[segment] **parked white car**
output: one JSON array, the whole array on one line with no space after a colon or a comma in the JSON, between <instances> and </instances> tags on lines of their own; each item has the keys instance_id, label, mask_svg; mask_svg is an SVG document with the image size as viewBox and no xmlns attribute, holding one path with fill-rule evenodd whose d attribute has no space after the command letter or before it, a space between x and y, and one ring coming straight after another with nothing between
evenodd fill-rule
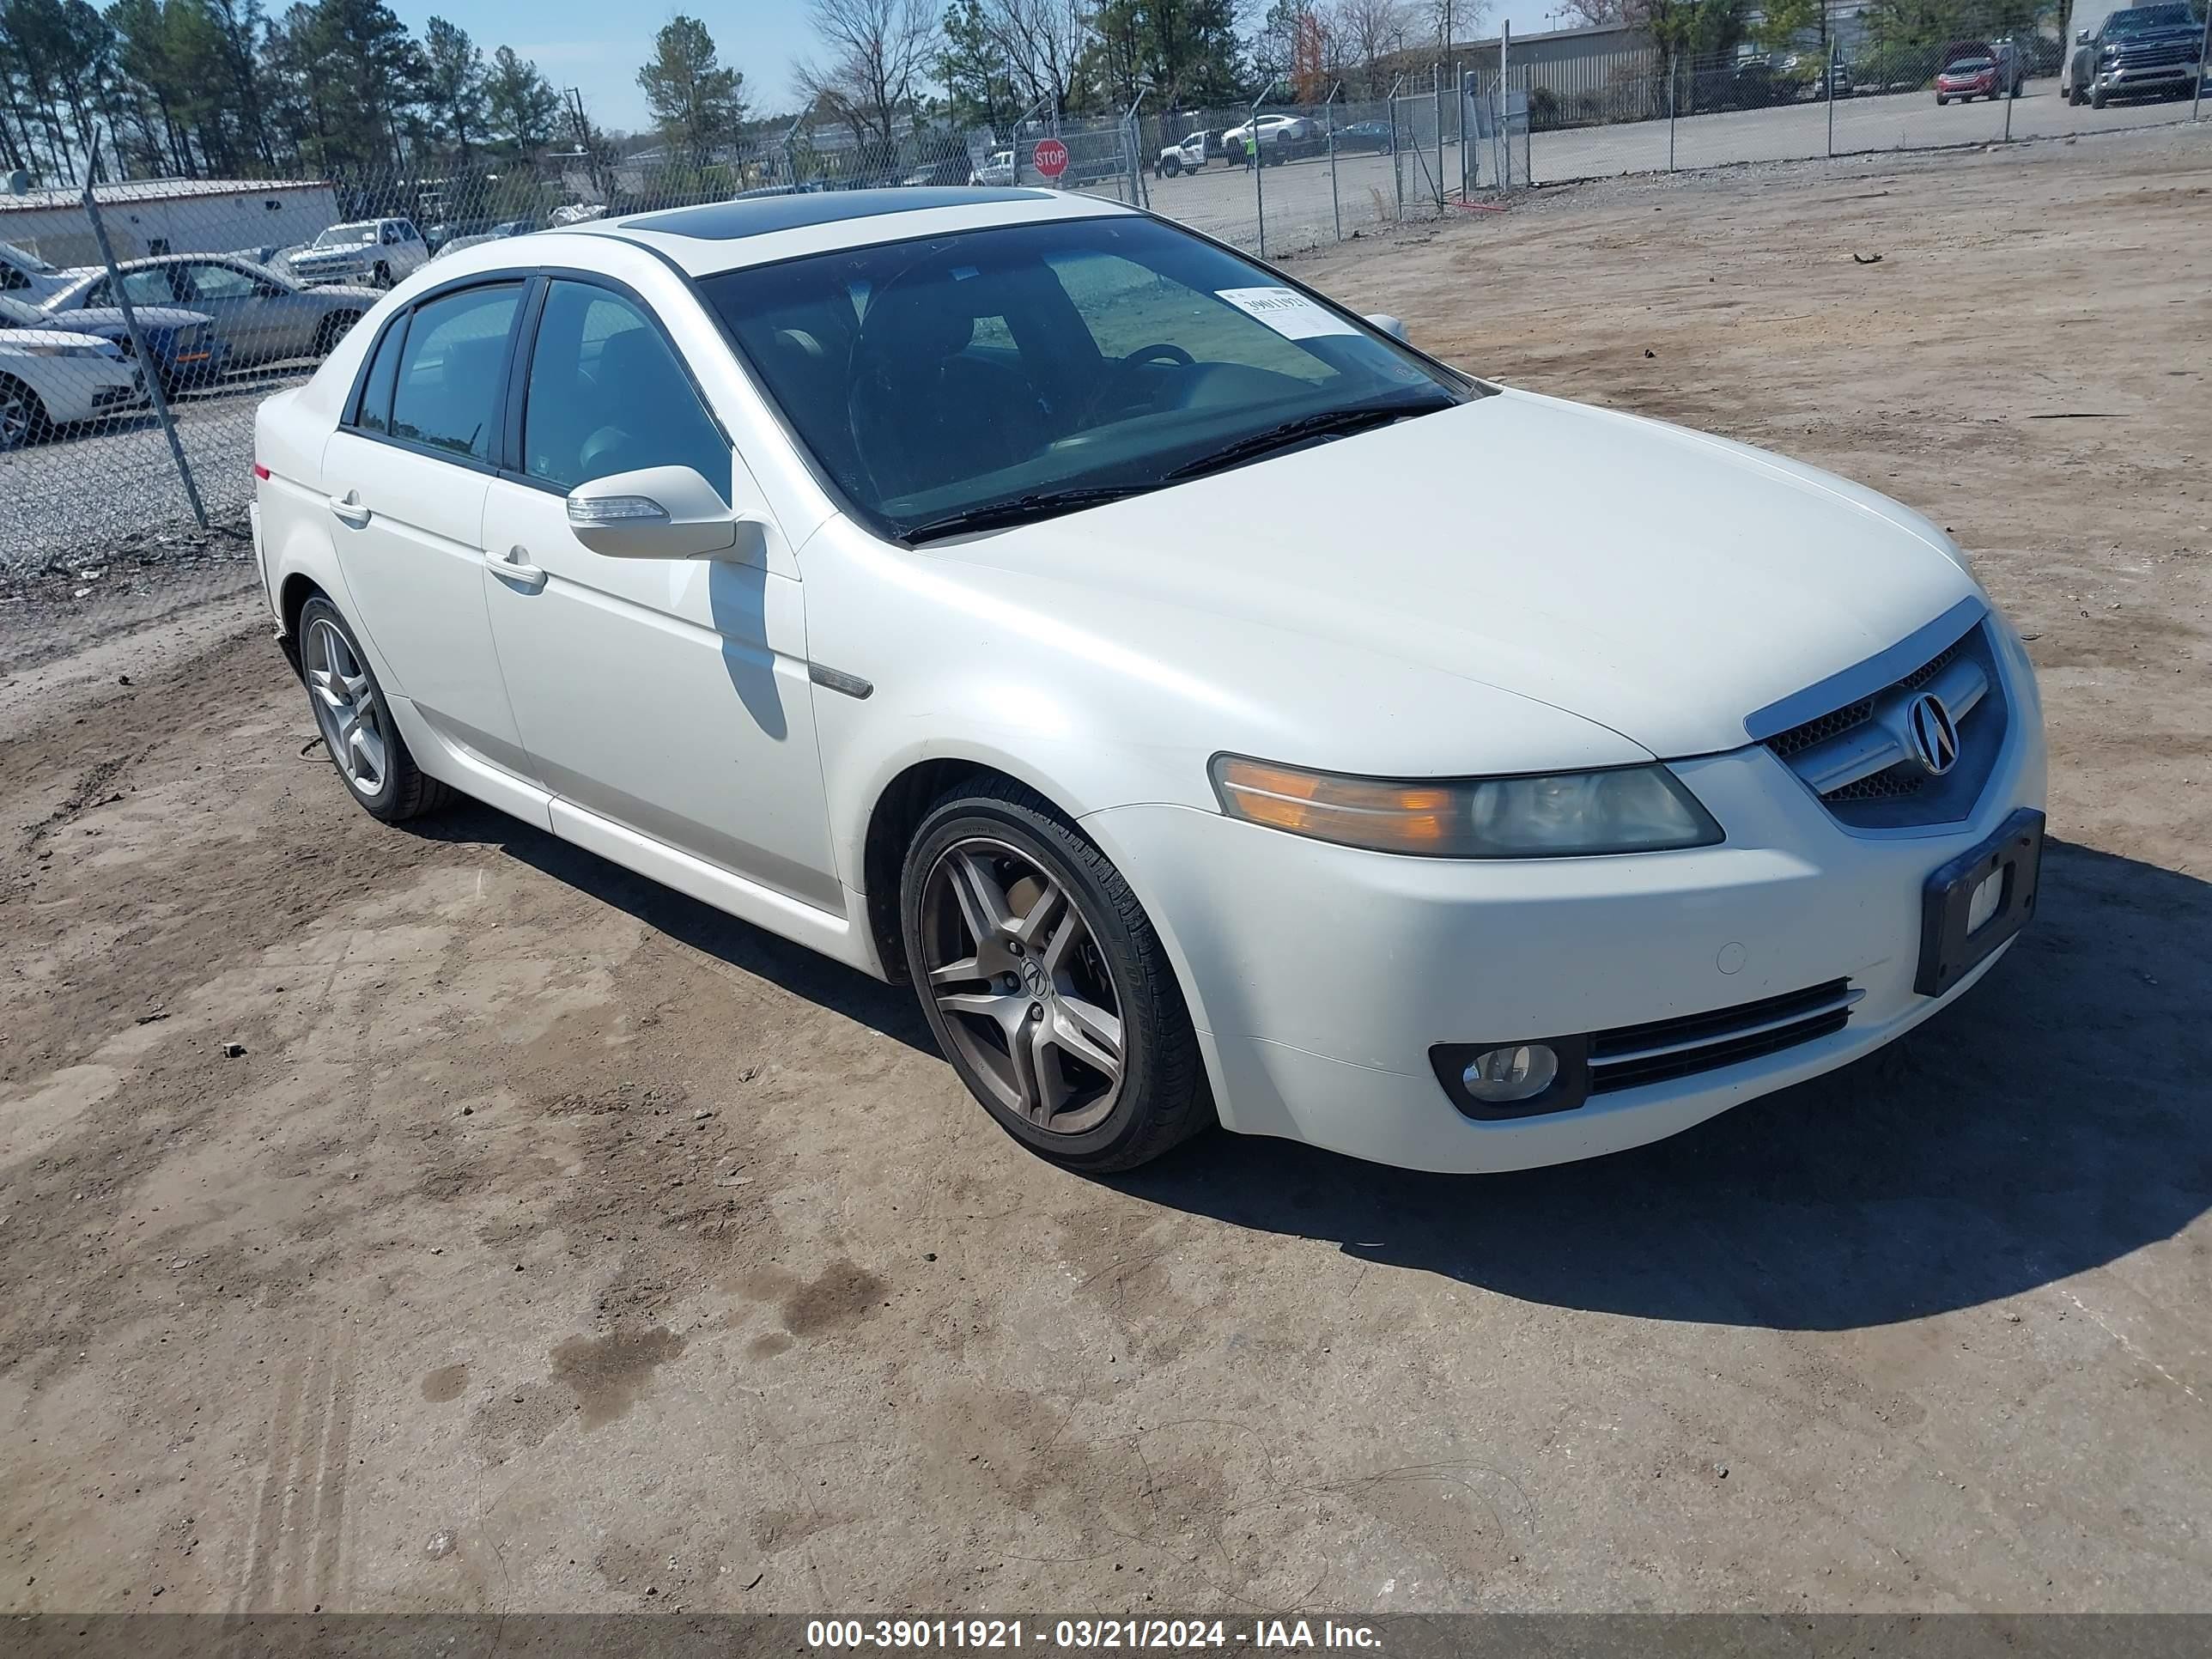
<instances>
[{"instance_id":1,"label":"parked white car","mask_svg":"<svg viewBox=\"0 0 2212 1659\"><path fill-rule=\"evenodd\" d=\"M33 252L10 243L0 242L0 295L38 305L68 283L72 274L59 270Z\"/></svg>"},{"instance_id":2,"label":"parked white car","mask_svg":"<svg viewBox=\"0 0 2212 1659\"><path fill-rule=\"evenodd\" d=\"M1281 115L1262 115L1256 121L1261 159L1272 166L1285 159L1299 147L1311 143L1317 136L1314 124L1306 118ZM1222 149L1241 157L1250 140L1255 124L1249 119L1245 124L1223 131L1220 141Z\"/></svg>"},{"instance_id":3,"label":"parked white car","mask_svg":"<svg viewBox=\"0 0 2212 1659\"><path fill-rule=\"evenodd\" d=\"M1014 155L1011 149L993 152L987 161L978 164L971 171L968 183L973 186L1010 186L1014 181Z\"/></svg>"},{"instance_id":4,"label":"parked white car","mask_svg":"<svg viewBox=\"0 0 2212 1659\"><path fill-rule=\"evenodd\" d=\"M332 283L387 289L428 262L427 245L410 218L389 217L336 225L323 230L310 246L289 256L289 276L295 283L310 287Z\"/></svg>"},{"instance_id":5,"label":"parked white car","mask_svg":"<svg viewBox=\"0 0 2212 1659\"><path fill-rule=\"evenodd\" d=\"M1805 465L1654 422L1494 386L1439 364L1291 279L1147 215L1060 191L803 194L651 213L471 250L400 285L305 384L260 405L255 536L270 605L344 785L377 817L407 819L458 791L872 975L910 981L956 1072L999 1123L1035 1151L1089 1170L1131 1166L1212 1122L1433 1170L1510 1170L1634 1146L1867 1054L1936 1014L1988 971L2034 908L2045 780L2039 701L2024 648L1948 536L1917 513Z\"/></svg>"},{"instance_id":6,"label":"parked white car","mask_svg":"<svg viewBox=\"0 0 2212 1659\"><path fill-rule=\"evenodd\" d=\"M0 452L9 452L51 436L58 428L101 419L139 407L148 401L143 380L133 363L111 342L77 331L0 325Z\"/></svg>"}]
</instances>

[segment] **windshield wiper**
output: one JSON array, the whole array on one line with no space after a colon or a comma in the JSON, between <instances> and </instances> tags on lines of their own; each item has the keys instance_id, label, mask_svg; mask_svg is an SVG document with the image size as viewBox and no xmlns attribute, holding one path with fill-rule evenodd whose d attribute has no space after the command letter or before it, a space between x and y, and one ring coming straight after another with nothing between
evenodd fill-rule
<instances>
[{"instance_id":1,"label":"windshield wiper","mask_svg":"<svg viewBox=\"0 0 2212 1659\"><path fill-rule=\"evenodd\" d=\"M1148 483L1078 487L1026 494L1015 498L990 502L923 523L902 532L902 538L910 545L969 532L1007 527L1039 521L1085 507L1151 491L1158 485Z\"/></svg>"},{"instance_id":2,"label":"windshield wiper","mask_svg":"<svg viewBox=\"0 0 2212 1659\"><path fill-rule=\"evenodd\" d=\"M1298 417L1239 439L1222 448L1170 470L1164 476L1169 481L1188 478L1225 469L1310 440L1346 435L1394 422L1404 417L1436 412L1455 405L1451 398L1439 398L1376 405L1352 406Z\"/></svg>"}]
</instances>

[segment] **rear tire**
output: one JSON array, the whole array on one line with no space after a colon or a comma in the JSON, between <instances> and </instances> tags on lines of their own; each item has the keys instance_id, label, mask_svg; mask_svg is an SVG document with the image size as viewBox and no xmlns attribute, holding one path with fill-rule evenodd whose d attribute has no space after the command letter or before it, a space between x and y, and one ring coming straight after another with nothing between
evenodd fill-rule
<instances>
[{"instance_id":1,"label":"rear tire","mask_svg":"<svg viewBox=\"0 0 2212 1659\"><path fill-rule=\"evenodd\" d=\"M1032 792L1003 780L945 797L921 822L908 850L900 885L901 924L908 969L933 1031L963 1083L1006 1131L1030 1150L1071 1169L1096 1174L1126 1170L1155 1158L1215 1121L1191 1019L1164 948L1132 890L1097 847Z\"/></svg>"},{"instance_id":2,"label":"rear tire","mask_svg":"<svg viewBox=\"0 0 2212 1659\"><path fill-rule=\"evenodd\" d=\"M389 707L352 629L333 604L319 593L307 600L298 618L301 672L308 690L311 710L334 767L359 805L380 821L395 824L440 809L453 799L451 787L420 771L389 712Z\"/></svg>"},{"instance_id":3,"label":"rear tire","mask_svg":"<svg viewBox=\"0 0 2212 1659\"><path fill-rule=\"evenodd\" d=\"M41 398L27 386L10 377L0 376L0 453L9 453L46 440L54 429Z\"/></svg>"},{"instance_id":4,"label":"rear tire","mask_svg":"<svg viewBox=\"0 0 2212 1659\"><path fill-rule=\"evenodd\" d=\"M326 357L360 320L360 313L341 312L327 315L319 326L314 343L313 356L319 360Z\"/></svg>"}]
</instances>

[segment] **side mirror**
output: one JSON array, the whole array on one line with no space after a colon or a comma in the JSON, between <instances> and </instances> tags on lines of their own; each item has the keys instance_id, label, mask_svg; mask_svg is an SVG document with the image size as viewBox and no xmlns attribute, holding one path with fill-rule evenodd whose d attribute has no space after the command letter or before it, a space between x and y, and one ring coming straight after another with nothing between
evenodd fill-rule
<instances>
[{"instance_id":1,"label":"side mirror","mask_svg":"<svg viewBox=\"0 0 2212 1659\"><path fill-rule=\"evenodd\" d=\"M1399 317L1387 313L1367 313L1364 319L1366 322L1383 333L1401 342L1410 343L1406 325Z\"/></svg>"},{"instance_id":2,"label":"side mirror","mask_svg":"<svg viewBox=\"0 0 2212 1659\"><path fill-rule=\"evenodd\" d=\"M2077 33L2076 39L2077 44L2088 44L2093 37L2090 30L2085 28Z\"/></svg>"},{"instance_id":3,"label":"side mirror","mask_svg":"<svg viewBox=\"0 0 2212 1659\"><path fill-rule=\"evenodd\" d=\"M736 547L739 524L734 511L695 468L681 465L664 465L610 475L577 486L566 498L567 516L573 532L586 548L610 557L677 560L714 557Z\"/></svg>"}]
</instances>

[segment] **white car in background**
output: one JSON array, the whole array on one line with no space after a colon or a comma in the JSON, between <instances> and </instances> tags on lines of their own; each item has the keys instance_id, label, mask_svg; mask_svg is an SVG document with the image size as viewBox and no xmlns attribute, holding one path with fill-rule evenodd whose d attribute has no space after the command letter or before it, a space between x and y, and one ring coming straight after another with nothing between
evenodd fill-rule
<instances>
[{"instance_id":1,"label":"white car in background","mask_svg":"<svg viewBox=\"0 0 2212 1659\"><path fill-rule=\"evenodd\" d=\"M994 152L986 161L977 164L971 171L969 180L970 186L1010 186L1014 181L1014 155L1011 149Z\"/></svg>"},{"instance_id":2,"label":"white car in background","mask_svg":"<svg viewBox=\"0 0 2212 1659\"><path fill-rule=\"evenodd\" d=\"M76 331L0 325L0 452L11 452L51 436L58 428L94 421L138 408L148 401L143 378L129 358L111 342Z\"/></svg>"},{"instance_id":3,"label":"white car in background","mask_svg":"<svg viewBox=\"0 0 2212 1659\"><path fill-rule=\"evenodd\" d=\"M1451 369L1280 273L1164 221L1091 198L1021 190L805 193L648 213L465 251L387 295L307 384L260 405L254 534L270 604L343 783L372 815L399 821L461 793L868 974L909 982L957 1075L1010 1134L1074 1168L1126 1169L1212 1122L1433 1170L1513 1170L1640 1145L1870 1052L1939 1012L1990 969L2035 908L2045 779L2039 702L2025 649L1942 530L1870 490L1770 454L1647 420L1498 387Z\"/></svg>"},{"instance_id":4,"label":"white car in background","mask_svg":"<svg viewBox=\"0 0 2212 1659\"><path fill-rule=\"evenodd\" d=\"M1261 160L1268 165L1277 165L1314 142L1317 135L1314 122L1306 118L1285 115L1265 115L1221 133L1220 144L1223 150L1241 160L1256 125Z\"/></svg>"},{"instance_id":5,"label":"white car in background","mask_svg":"<svg viewBox=\"0 0 2212 1659\"><path fill-rule=\"evenodd\" d=\"M309 287L335 283L386 289L425 264L429 258L426 244L410 218L388 217L334 225L321 232L312 244L289 256L289 274L294 282Z\"/></svg>"},{"instance_id":6,"label":"white car in background","mask_svg":"<svg viewBox=\"0 0 2212 1659\"><path fill-rule=\"evenodd\" d=\"M0 295L39 305L72 280L72 273L62 271L33 252L10 243L0 242Z\"/></svg>"}]
</instances>

